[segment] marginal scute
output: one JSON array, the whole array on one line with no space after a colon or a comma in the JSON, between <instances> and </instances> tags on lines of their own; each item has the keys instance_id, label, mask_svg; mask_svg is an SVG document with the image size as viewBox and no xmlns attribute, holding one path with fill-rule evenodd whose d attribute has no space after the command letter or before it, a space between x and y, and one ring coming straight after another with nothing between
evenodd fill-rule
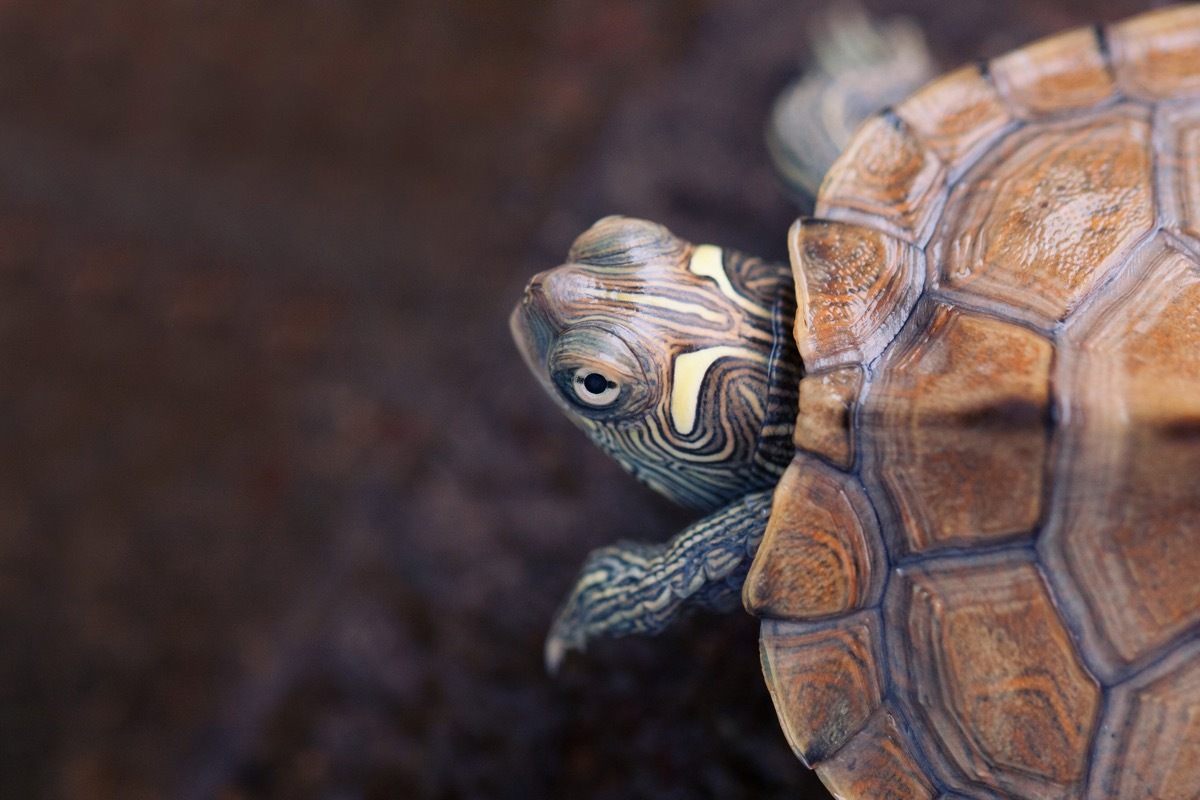
<instances>
[{"instance_id":1,"label":"marginal scute","mask_svg":"<svg viewBox=\"0 0 1200 800\"><path fill-rule=\"evenodd\" d=\"M953 191L947 207L946 224L931 247L940 254L939 281L950 289L991 302L1000 301L1019 314L1025 309L1047 328L1061 320L1151 231L1155 223L1150 127L1145 109L1116 106L1093 118L1017 131L965 175Z\"/></svg>"},{"instance_id":2,"label":"marginal scute","mask_svg":"<svg viewBox=\"0 0 1200 800\"><path fill-rule=\"evenodd\" d=\"M1108 38L1119 89L1129 96L1151 100L1173 99L1200 93L1200 5L1184 4L1173 8L1140 15L1109 27Z\"/></svg>"},{"instance_id":3,"label":"marginal scute","mask_svg":"<svg viewBox=\"0 0 1200 800\"><path fill-rule=\"evenodd\" d=\"M828 757L861 728L882 701L883 677L880 667L881 633L876 613L864 612L825 625L768 620L761 627L760 646L764 675L786 737L799 758L810 768Z\"/></svg>"},{"instance_id":4,"label":"marginal scute","mask_svg":"<svg viewBox=\"0 0 1200 800\"><path fill-rule=\"evenodd\" d=\"M849 469L854 461L853 438L853 410L863 383L863 374L861 368L849 366L806 375L799 383L799 411L794 432L794 439L797 447L819 455L841 469Z\"/></svg>"},{"instance_id":5,"label":"marginal scute","mask_svg":"<svg viewBox=\"0 0 1200 800\"><path fill-rule=\"evenodd\" d=\"M999 91L1006 97L1022 119L1032 119L1093 106L1114 96L1115 84L1105 55L1101 50L1096 31L1084 28L1044 39L995 59L990 64L989 72Z\"/></svg>"},{"instance_id":6,"label":"marginal scute","mask_svg":"<svg viewBox=\"0 0 1200 800\"><path fill-rule=\"evenodd\" d=\"M918 249L884 233L857 225L821 220L801 220L792 226L788 241L797 290L796 339L803 362L809 371L865 362L877 357L892 339L912 309L924 283L923 257Z\"/></svg>"},{"instance_id":7,"label":"marginal scute","mask_svg":"<svg viewBox=\"0 0 1200 800\"><path fill-rule=\"evenodd\" d=\"M1199 640L1171 654L1160 664L1112 690L1103 725L1110 735L1098 737L1087 800L1108 800L1112 798L1157 798L1161 800L1194 800L1200 781L1200 644Z\"/></svg>"},{"instance_id":8,"label":"marginal scute","mask_svg":"<svg viewBox=\"0 0 1200 800\"><path fill-rule=\"evenodd\" d=\"M1073 424L1063 430L1062 507L1038 544L1070 612L1080 620L1084 653L1107 680L1121 676L1200 623L1200 357L1200 263L1171 245L1157 241L1128 266L1126 277L1068 327L1059 379L1066 389Z\"/></svg>"},{"instance_id":9,"label":"marginal scute","mask_svg":"<svg viewBox=\"0 0 1200 800\"><path fill-rule=\"evenodd\" d=\"M875 800L933 800L938 794L927 775L911 754L911 748L886 706L879 709L861 732L847 743L832 757L816 766L816 771L824 784L835 796L849 798L871 798Z\"/></svg>"},{"instance_id":10,"label":"marginal scute","mask_svg":"<svg viewBox=\"0 0 1200 800\"><path fill-rule=\"evenodd\" d=\"M792 619L821 619L860 609L876 601L882 591L884 555L875 516L858 481L811 456L798 453L777 485L769 524L743 587L743 601L748 611L760 617Z\"/></svg>"},{"instance_id":11,"label":"marginal scute","mask_svg":"<svg viewBox=\"0 0 1200 800\"><path fill-rule=\"evenodd\" d=\"M861 411L864 476L895 553L920 552L950 546L994 544L1031 534L1040 517L1045 458L1048 446L1050 341L1024 327L932 302L915 314L910 325L880 362ZM894 507L895 516L884 513Z\"/></svg>"},{"instance_id":12,"label":"marginal scute","mask_svg":"<svg viewBox=\"0 0 1200 800\"><path fill-rule=\"evenodd\" d=\"M945 190L946 174L940 160L910 131L902 119L893 114L882 114L865 121L829 172L821 188L816 207L817 216L868 224L914 244L924 244Z\"/></svg>"},{"instance_id":13,"label":"marginal scute","mask_svg":"<svg viewBox=\"0 0 1200 800\"><path fill-rule=\"evenodd\" d=\"M973 161L976 156L1014 123L1015 119L993 85L975 65L961 68L935 80L897 106L895 111L938 157L947 167L950 176L955 176Z\"/></svg>"},{"instance_id":14,"label":"marginal scute","mask_svg":"<svg viewBox=\"0 0 1200 800\"><path fill-rule=\"evenodd\" d=\"M885 601L891 656L899 661L895 673L899 697L923 750L934 756L936 768L951 788L963 791L972 782L1021 797L1064 798L1076 795L1086 774L1089 745L1100 707L1101 689L1082 663L1027 550L931 562L899 570Z\"/></svg>"}]
</instances>

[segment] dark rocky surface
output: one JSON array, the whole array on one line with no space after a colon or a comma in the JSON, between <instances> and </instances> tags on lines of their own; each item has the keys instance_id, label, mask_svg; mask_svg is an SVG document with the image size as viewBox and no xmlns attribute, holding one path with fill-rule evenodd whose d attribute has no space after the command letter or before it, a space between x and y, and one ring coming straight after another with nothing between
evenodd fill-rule
<instances>
[{"instance_id":1,"label":"dark rocky surface","mask_svg":"<svg viewBox=\"0 0 1200 800\"><path fill-rule=\"evenodd\" d=\"M769 101L807 51L802 28L815 3L624 0L266 3L39 0L0 8L0 650L0 798L720 798L825 796L784 744L759 675L753 619L697 617L659 640L600 643L551 680L541 670L541 637L586 550L621 537L666 538L687 518L630 482L553 412L509 343L505 320L529 273L553 265L592 218L616 211L659 219L683 235L779 257L792 211L768 170L759 130ZM948 65L1091 19L1122 17L1135 3L959 0L908 4Z\"/></svg>"}]
</instances>

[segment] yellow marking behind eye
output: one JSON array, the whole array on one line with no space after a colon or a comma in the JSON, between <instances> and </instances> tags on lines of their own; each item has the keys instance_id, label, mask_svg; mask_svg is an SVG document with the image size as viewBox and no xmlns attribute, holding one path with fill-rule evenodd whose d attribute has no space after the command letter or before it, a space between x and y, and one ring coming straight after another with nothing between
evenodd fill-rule
<instances>
[{"instance_id":1,"label":"yellow marking behind eye","mask_svg":"<svg viewBox=\"0 0 1200 800\"><path fill-rule=\"evenodd\" d=\"M732 285L724 268L722 248L709 244L701 244L696 247L689 262L689 270L698 276L710 278L715 281L721 293L730 299L741 309L762 316L769 316L769 312L759 305L752 302L736 291Z\"/></svg>"},{"instance_id":2,"label":"yellow marking behind eye","mask_svg":"<svg viewBox=\"0 0 1200 800\"><path fill-rule=\"evenodd\" d=\"M681 354L675 358L670 407L672 425L680 435L688 435L694 430L698 411L700 394L705 377L712 365L721 358L738 356L756 361L763 361L762 354L749 348L723 345Z\"/></svg>"}]
</instances>

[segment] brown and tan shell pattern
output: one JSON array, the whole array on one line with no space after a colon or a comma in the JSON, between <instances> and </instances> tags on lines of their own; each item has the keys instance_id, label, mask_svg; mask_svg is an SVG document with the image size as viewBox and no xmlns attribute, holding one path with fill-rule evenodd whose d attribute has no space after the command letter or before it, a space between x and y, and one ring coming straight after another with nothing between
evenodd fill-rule
<instances>
[{"instance_id":1,"label":"brown and tan shell pattern","mask_svg":"<svg viewBox=\"0 0 1200 800\"><path fill-rule=\"evenodd\" d=\"M799 295L796 336L808 373L801 382L795 458L776 491L772 519L744 590L747 606L762 618L762 664L786 734L798 754L840 798L1194 798L1200 795L1200 6L1152 12L1113 26L1073 31L948 75L864 126L824 182L815 219L798 222L789 236Z\"/></svg>"}]
</instances>

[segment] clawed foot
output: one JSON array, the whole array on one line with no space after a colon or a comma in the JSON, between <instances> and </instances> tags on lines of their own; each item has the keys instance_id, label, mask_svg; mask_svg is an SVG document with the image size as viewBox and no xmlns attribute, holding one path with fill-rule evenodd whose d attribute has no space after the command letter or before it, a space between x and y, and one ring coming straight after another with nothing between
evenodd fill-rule
<instances>
[{"instance_id":1,"label":"clawed foot","mask_svg":"<svg viewBox=\"0 0 1200 800\"><path fill-rule=\"evenodd\" d=\"M584 650L588 640L603 635L653 634L666 627L687 595L676 590L664 577L668 571L663 559L667 546L635 543L625 543L594 550L586 560L577 583L558 614L544 647L547 670L554 674L568 650ZM680 576L679 587L684 591L704 578L701 570L690 569L691 576Z\"/></svg>"},{"instance_id":2,"label":"clawed foot","mask_svg":"<svg viewBox=\"0 0 1200 800\"><path fill-rule=\"evenodd\" d=\"M569 650L584 650L589 640L604 635L655 634L667 628L675 619L692 607L726 611L738 606L742 583L763 533L770 507L770 491L754 493L694 524L665 544L622 543L593 551L586 560L573 590L558 614L545 643L545 661L548 672L555 673Z\"/></svg>"}]
</instances>

